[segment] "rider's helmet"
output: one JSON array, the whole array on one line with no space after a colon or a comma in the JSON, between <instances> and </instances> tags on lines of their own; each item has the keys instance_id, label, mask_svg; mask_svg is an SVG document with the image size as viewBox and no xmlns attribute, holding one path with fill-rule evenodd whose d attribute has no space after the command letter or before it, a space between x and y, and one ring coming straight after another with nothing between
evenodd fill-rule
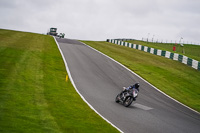
<instances>
[{"instance_id":1,"label":"rider's helmet","mask_svg":"<svg viewBox=\"0 0 200 133\"><path fill-rule=\"evenodd\" d=\"M140 83L137 83L134 85L136 89L138 89L140 85L138 84Z\"/></svg>"}]
</instances>

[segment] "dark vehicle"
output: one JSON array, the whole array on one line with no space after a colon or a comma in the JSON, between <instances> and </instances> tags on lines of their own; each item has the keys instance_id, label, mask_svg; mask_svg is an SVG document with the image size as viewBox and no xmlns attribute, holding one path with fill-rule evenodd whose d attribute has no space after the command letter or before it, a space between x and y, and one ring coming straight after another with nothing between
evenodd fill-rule
<instances>
[{"instance_id":1,"label":"dark vehicle","mask_svg":"<svg viewBox=\"0 0 200 133\"><path fill-rule=\"evenodd\" d=\"M131 105L133 101L135 101L138 95L138 91L135 89L131 89L127 91L123 91L119 94L117 96L115 100L117 103L121 103L126 107L130 106Z\"/></svg>"},{"instance_id":2,"label":"dark vehicle","mask_svg":"<svg viewBox=\"0 0 200 133\"><path fill-rule=\"evenodd\" d=\"M57 36L58 32L57 34L57 28L50 28L50 31L46 34L49 35Z\"/></svg>"}]
</instances>

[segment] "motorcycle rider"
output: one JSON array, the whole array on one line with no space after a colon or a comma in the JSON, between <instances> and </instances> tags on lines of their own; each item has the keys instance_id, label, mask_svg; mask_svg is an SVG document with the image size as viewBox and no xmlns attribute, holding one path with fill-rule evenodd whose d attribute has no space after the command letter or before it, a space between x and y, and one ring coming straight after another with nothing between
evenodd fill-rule
<instances>
[{"instance_id":1,"label":"motorcycle rider","mask_svg":"<svg viewBox=\"0 0 200 133\"><path fill-rule=\"evenodd\" d=\"M130 85L129 87L123 87L123 92L122 90L121 94L125 92L130 90L131 89L135 89L137 94L139 91L139 85L140 87L139 83L135 83L134 85ZM135 101L137 96L135 98L134 96L134 101Z\"/></svg>"}]
</instances>

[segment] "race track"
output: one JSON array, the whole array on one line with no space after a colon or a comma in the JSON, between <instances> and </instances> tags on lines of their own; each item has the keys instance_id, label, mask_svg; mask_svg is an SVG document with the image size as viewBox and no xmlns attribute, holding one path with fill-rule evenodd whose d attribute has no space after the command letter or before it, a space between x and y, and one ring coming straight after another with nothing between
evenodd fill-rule
<instances>
[{"instance_id":1,"label":"race track","mask_svg":"<svg viewBox=\"0 0 200 133\"><path fill-rule=\"evenodd\" d=\"M63 39L57 39L58 43L62 51L68 65L71 75L76 86L79 91L84 98L104 117L111 122L116 126L122 131L126 133L131 133L135 132L142 133L200 133L200 114L197 113L183 106L171 99L161 93L144 81L117 63L105 56L99 53L87 46L75 40ZM115 100L116 95L121 91L123 86L128 86L136 82L140 82L140 92L136 102L135 102L128 108L116 103Z\"/></svg>"}]
</instances>

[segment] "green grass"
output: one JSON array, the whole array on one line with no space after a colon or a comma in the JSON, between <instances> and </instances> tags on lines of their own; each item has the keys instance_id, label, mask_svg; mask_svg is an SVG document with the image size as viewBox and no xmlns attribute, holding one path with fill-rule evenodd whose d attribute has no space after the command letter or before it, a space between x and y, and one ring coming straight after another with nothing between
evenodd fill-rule
<instances>
[{"instance_id":1,"label":"green grass","mask_svg":"<svg viewBox=\"0 0 200 133\"><path fill-rule=\"evenodd\" d=\"M65 78L67 73L63 61L56 44L53 38L50 36L7 30L0 29L0 102L0 132L7 133L40 133L81 132L119 132L99 116L92 110L89 107L80 97L76 92L70 81L66 82Z\"/></svg>"},{"instance_id":2,"label":"green grass","mask_svg":"<svg viewBox=\"0 0 200 133\"><path fill-rule=\"evenodd\" d=\"M200 71L199 71L177 61L173 61L173 60L162 57L138 50L106 42L105 42L104 42L82 41L85 43L104 53L114 59L123 64L130 69L142 77L161 90L167 94L181 102L186 105L200 112Z\"/></svg>"},{"instance_id":3,"label":"green grass","mask_svg":"<svg viewBox=\"0 0 200 133\"><path fill-rule=\"evenodd\" d=\"M130 41L126 41L134 44L139 44L141 45L150 47L158 49L172 52L187 56L190 58L200 61L200 45L194 45L188 44L184 44L184 47L182 47L178 44L177 45L169 43L157 43L147 42L149 43L142 41L136 40L132 40ZM176 46L176 51L173 51L173 46ZM184 48L185 54L183 54L183 48Z\"/></svg>"}]
</instances>

